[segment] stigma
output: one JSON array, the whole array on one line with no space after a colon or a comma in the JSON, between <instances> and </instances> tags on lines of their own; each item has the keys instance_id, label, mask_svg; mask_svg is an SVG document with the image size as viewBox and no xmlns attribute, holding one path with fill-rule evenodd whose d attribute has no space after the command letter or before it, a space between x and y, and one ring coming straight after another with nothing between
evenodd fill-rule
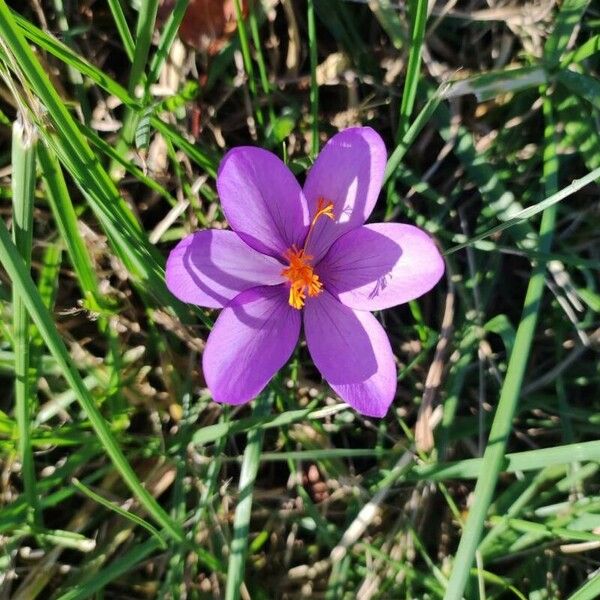
<instances>
[{"instance_id":1,"label":"stigma","mask_svg":"<svg viewBox=\"0 0 600 600\"><path fill-rule=\"evenodd\" d=\"M312 297L318 296L323 290L323 286L311 263L313 257L304 252L317 221L323 216L334 220L333 202L326 202L321 196L318 200L317 210L313 218L302 249L298 249L295 245L286 251L285 256L290 265L280 273L290 281L289 305L298 310L303 308L307 296Z\"/></svg>"}]
</instances>

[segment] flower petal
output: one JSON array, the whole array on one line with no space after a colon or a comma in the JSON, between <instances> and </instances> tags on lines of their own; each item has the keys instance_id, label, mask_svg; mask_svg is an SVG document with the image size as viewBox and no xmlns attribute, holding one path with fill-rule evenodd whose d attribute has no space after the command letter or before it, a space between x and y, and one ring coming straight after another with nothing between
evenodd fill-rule
<instances>
[{"instance_id":1,"label":"flower petal","mask_svg":"<svg viewBox=\"0 0 600 600\"><path fill-rule=\"evenodd\" d=\"M368 127L346 129L332 137L322 150L308 173L304 188L304 193L312 221L320 198L333 202L334 221L324 216L318 220L308 242L307 253L313 256L316 263L324 255L334 241L344 233L363 224L372 212L381 189L387 156L384 142L374 130Z\"/></svg>"},{"instance_id":2,"label":"flower petal","mask_svg":"<svg viewBox=\"0 0 600 600\"><path fill-rule=\"evenodd\" d=\"M222 230L207 230L197 232L184 238L170 253L166 267L166 283L172 294L182 301L210 308L222 308L242 291L260 285L275 285L283 282L282 265L275 259L260 253L249 246L234 232Z\"/></svg>"},{"instance_id":3,"label":"flower petal","mask_svg":"<svg viewBox=\"0 0 600 600\"><path fill-rule=\"evenodd\" d=\"M288 305L288 289L283 285L266 287L256 287L242 292L221 312L209 336L203 355L203 368L205 379L215 401L235 405L245 403L258 395L277 371L285 364L293 352L299 336L301 321L300 312Z\"/></svg>"},{"instance_id":4,"label":"flower petal","mask_svg":"<svg viewBox=\"0 0 600 600\"><path fill-rule=\"evenodd\" d=\"M355 311L343 305L326 291L317 297L308 299L305 307L304 320L305 334L310 353L317 368L335 391L361 414L374 417L384 417L395 395L397 380L393 354L386 333L373 315L367 312Z\"/></svg>"},{"instance_id":5,"label":"flower petal","mask_svg":"<svg viewBox=\"0 0 600 600\"><path fill-rule=\"evenodd\" d=\"M326 289L346 305L354 309L371 311L384 309L415 299L432 289L444 273L444 261L434 242L424 231L411 225L392 223L382 223L364 226L347 233L334 242L328 253L318 266L317 271Z\"/></svg>"},{"instance_id":6,"label":"flower petal","mask_svg":"<svg viewBox=\"0 0 600 600\"><path fill-rule=\"evenodd\" d=\"M286 250L293 245L301 247L307 232L308 224L308 211L302 191L294 176L284 163L275 155L261 148L249 147L240 147L230 150L224 157L220 165L217 181L217 187L225 216L231 227L245 242L261 253L282 258Z\"/></svg>"}]
</instances>

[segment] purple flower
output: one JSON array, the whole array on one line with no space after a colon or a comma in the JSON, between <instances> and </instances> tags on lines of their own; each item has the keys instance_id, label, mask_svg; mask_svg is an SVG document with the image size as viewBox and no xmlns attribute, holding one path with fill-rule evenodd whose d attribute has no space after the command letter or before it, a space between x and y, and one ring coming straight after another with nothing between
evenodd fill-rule
<instances>
[{"instance_id":1,"label":"purple flower","mask_svg":"<svg viewBox=\"0 0 600 600\"><path fill-rule=\"evenodd\" d=\"M373 209L381 188L386 161L386 149L380 136L369 127L348 129L332 137L309 170L303 190L281 159L261 148L239 147L228 152L221 162L217 183L223 211L232 231L214 230L201 231L184 238L172 251L167 262L166 279L169 290L180 300L200 306L223 309L210 333L203 356L203 372L215 401L239 405L256 397L278 370L288 361L297 343L303 319L307 345L315 365L338 395L363 415L383 417L395 395L397 380L394 358L387 335L371 312L407 302L427 292L438 282L444 271L444 262L430 236L414 226L396 223L364 224Z\"/></svg>"}]
</instances>

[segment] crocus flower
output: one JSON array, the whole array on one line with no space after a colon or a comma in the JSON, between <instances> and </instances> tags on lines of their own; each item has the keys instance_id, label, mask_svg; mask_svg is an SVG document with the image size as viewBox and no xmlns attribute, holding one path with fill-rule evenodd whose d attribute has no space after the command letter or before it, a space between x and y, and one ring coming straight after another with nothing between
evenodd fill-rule
<instances>
[{"instance_id":1,"label":"crocus flower","mask_svg":"<svg viewBox=\"0 0 600 600\"><path fill-rule=\"evenodd\" d=\"M204 307L223 309L215 323L203 353L203 373L215 401L239 405L256 397L280 368L288 361L299 339L302 321L308 349L317 368L336 393L362 415L384 417L396 393L397 375L393 352L383 327L370 311L385 309L415 299L430 290L444 273L444 262L430 236L412 225L393 223L364 224L373 209L381 188L386 161L386 149L380 136L369 127L345 129L328 141L309 171L302 189L291 172L276 155L256 147L235 147L224 156L218 172L217 187L224 214L232 230L202 230L183 239L170 253L165 276L169 290L180 300Z\"/></svg>"}]
</instances>

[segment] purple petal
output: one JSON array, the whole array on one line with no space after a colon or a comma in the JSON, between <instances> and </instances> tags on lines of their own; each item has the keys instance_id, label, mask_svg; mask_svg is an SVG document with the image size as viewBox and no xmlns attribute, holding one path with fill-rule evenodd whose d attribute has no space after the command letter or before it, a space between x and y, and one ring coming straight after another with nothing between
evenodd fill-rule
<instances>
[{"instance_id":1,"label":"purple petal","mask_svg":"<svg viewBox=\"0 0 600 600\"><path fill-rule=\"evenodd\" d=\"M369 127L347 129L337 134L325 145L308 174L304 188L304 192L312 221L320 198L333 202L335 221L323 216L318 220L309 241L308 254L312 255L316 263L324 255L334 241L344 233L363 224L371 213L380 193L387 157L384 143L380 136Z\"/></svg>"},{"instance_id":2,"label":"purple petal","mask_svg":"<svg viewBox=\"0 0 600 600\"><path fill-rule=\"evenodd\" d=\"M310 353L315 364L323 376L342 399L364 415L375 417L384 417L395 395L397 379L393 354L386 333L373 315L367 312L355 311L343 305L326 291L317 297L308 299L305 307L304 318L305 335Z\"/></svg>"},{"instance_id":3,"label":"purple petal","mask_svg":"<svg viewBox=\"0 0 600 600\"><path fill-rule=\"evenodd\" d=\"M221 230L208 230L195 233L184 238L170 253L166 267L166 282L168 288L174 296L185 302L211 308L221 308L243 291L258 285L275 285L283 282L282 265L274 258L261 254L242 241L235 232Z\"/></svg>"},{"instance_id":4,"label":"purple petal","mask_svg":"<svg viewBox=\"0 0 600 600\"><path fill-rule=\"evenodd\" d=\"M334 242L329 252L317 267L317 271L326 289L344 304L354 309L371 311L384 309L415 299L432 289L444 273L444 261L434 242L424 231L411 225L391 223L383 223L364 226L347 233Z\"/></svg>"},{"instance_id":5,"label":"purple petal","mask_svg":"<svg viewBox=\"0 0 600 600\"><path fill-rule=\"evenodd\" d=\"M217 180L217 186L224 214L232 229L248 244L261 253L282 258L286 250L294 244L301 248L307 232L308 222L308 211L302 191L293 174L277 156L263 149L252 147L238 147L228 152L221 162Z\"/></svg>"},{"instance_id":6,"label":"purple petal","mask_svg":"<svg viewBox=\"0 0 600 600\"><path fill-rule=\"evenodd\" d=\"M230 404L242 404L256 397L263 389L276 372L285 364L293 352L299 336L301 320L300 312L288 305L288 290L284 285L252 288L241 293L221 312L209 336L203 355L203 368L205 379L215 401Z\"/></svg>"}]
</instances>

